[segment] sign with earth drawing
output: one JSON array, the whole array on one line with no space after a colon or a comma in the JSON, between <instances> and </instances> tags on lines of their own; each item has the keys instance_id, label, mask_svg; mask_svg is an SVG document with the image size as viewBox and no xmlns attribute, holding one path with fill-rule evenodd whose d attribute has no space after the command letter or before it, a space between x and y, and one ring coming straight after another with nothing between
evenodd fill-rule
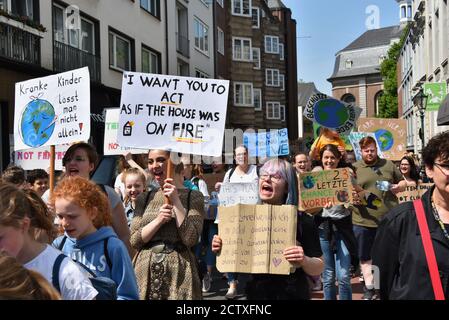
<instances>
[{"instance_id":1,"label":"sign with earth drawing","mask_svg":"<svg viewBox=\"0 0 449 320\"><path fill-rule=\"evenodd\" d=\"M23 150L53 145L58 145L70 143L77 141L87 141L90 137L90 79L88 67L70 71L46 77L33 79L22 82L16 83L15 90L14 142L14 150Z\"/></svg>"},{"instance_id":2,"label":"sign with earth drawing","mask_svg":"<svg viewBox=\"0 0 449 320\"><path fill-rule=\"evenodd\" d=\"M350 172L348 168L340 168L342 169L326 170L315 172L311 172L300 174L298 183L299 187L299 208L301 211L318 208L323 208L326 204L331 203L334 205L341 204L349 204L353 202L353 197L352 193L353 189Z\"/></svg>"},{"instance_id":3,"label":"sign with earth drawing","mask_svg":"<svg viewBox=\"0 0 449 320\"><path fill-rule=\"evenodd\" d=\"M358 132L372 132L374 133L381 152L383 153L383 158L394 161L399 161L404 156L404 152L406 152L406 136L407 132L406 127L406 120L401 119L363 118L358 120Z\"/></svg>"},{"instance_id":4,"label":"sign with earth drawing","mask_svg":"<svg viewBox=\"0 0 449 320\"><path fill-rule=\"evenodd\" d=\"M424 84L424 93L428 96L427 101L426 107L426 111L438 111L441 104L446 96L447 90L447 86L445 82L441 82L443 83L428 83Z\"/></svg>"},{"instance_id":5,"label":"sign with earth drawing","mask_svg":"<svg viewBox=\"0 0 449 320\"><path fill-rule=\"evenodd\" d=\"M321 93L319 93L312 96L309 100L304 111L304 116L308 119L321 126L336 130L341 135L347 135L355 128L357 120L361 113L362 109L353 105L345 103Z\"/></svg>"},{"instance_id":6,"label":"sign with earth drawing","mask_svg":"<svg viewBox=\"0 0 449 320\"><path fill-rule=\"evenodd\" d=\"M352 145L355 156L357 161L361 160L362 158L362 153L359 142L364 138L369 136L375 139L376 141L377 148L378 152L378 156L381 158L385 158L384 157L379 144L374 133L372 132L351 132L349 136L350 144Z\"/></svg>"}]
</instances>

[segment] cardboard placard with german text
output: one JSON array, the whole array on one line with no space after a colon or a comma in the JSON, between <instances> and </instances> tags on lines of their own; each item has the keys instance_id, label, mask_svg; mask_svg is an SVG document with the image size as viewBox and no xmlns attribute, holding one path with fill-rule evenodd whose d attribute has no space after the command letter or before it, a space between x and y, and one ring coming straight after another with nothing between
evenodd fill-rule
<instances>
[{"instance_id":1,"label":"cardboard placard with german text","mask_svg":"<svg viewBox=\"0 0 449 320\"><path fill-rule=\"evenodd\" d=\"M244 205L240 204L232 207L219 207L220 222L218 226L220 236L222 240L222 249L217 258L217 269L221 272L228 272L289 275L293 266L283 257L283 249L296 245L297 213L296 207L287 205L280 206L266 205Z\"/></svg>"},{"instance_id":2,"label":"cardboard placard with german text","mask_svg":"<svg viewBox=\"0 0 449 320\"><path fill-rule=\"evenodd\" d=\"M300 175L298 184L299 186L300 211L318 208L323 208L326 204L330 202L334 205L341 204L348 204L353 202L353 194L352 196L353 186L351 180L350 172L348 168L340 168L342 169L327 170L305 173Z\"/></svg>"},{"instance_id":3,"label":"cardboard placard with german text","mask_svg":"<svg viewBox=\"0 0 449 320\"><path fill-rule=\"evenodd\" d=\"M358 132L374 132L377 141L384 158L393 161L399 161L403 156L406 151L406 138L407 134L406 125L406 120L402 119L393 119L371 118L360 118L358 121Z\"/></svg>"},{"instance_id":4,"label":"cardboard placard with german text","mask_svg":"<svg viewBox=\"0 0 449 320\"><path fill-rule=\"evenodd\" d=\"M422 195L434 185L433 183L422 183L415 186L407 186L405 191L396 194L397 197L399 201L399 203L401 203L409 201L413 201L422 197Z\"/></svg>"},{"instance_id":5,"label":"cardboard placard with german text","mask_svg":"<svg viewBox=\"0 0 449 320\"><path fill-rule=\"evenodd\" d=\"M20 166L25 170L42 169L46 170L50 165L50 146L31 149L14 151L15 157L14 162L16 165ZM61 145L55 145L55 170L63 170L62 164L62 160L67 150L70 146L69 144L65 144Z\"/></svg>"}]
</instances>

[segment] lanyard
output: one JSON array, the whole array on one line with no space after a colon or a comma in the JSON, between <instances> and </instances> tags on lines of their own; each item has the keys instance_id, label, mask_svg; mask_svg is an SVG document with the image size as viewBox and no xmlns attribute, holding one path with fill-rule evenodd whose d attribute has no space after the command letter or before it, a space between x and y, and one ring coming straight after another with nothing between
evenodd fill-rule
<instances>
[{"instance_id":1,"label":"lanyard","mask_svg":"<svg viewBox=\"0 0 449 320\"><path fill-rule=\"evenodd\" d=\"M431 200L432 207L433 209L432 211L435 219L438 223L443 232L444 235L447 240L449 240L449 234L446 229L444 224L441 219L439 215L435 204L433 200Z\"/></svg>"}]
</instances>

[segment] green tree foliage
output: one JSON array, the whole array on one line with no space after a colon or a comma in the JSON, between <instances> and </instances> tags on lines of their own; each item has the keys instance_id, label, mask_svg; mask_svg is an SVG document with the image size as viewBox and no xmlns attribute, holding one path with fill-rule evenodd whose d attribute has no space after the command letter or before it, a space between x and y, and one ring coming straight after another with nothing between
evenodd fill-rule
<instances>
[{"instance_id":1,"label":"green tree foliage","mask_svg":"<svg viewBox=\"0 0 449 320\"><path fill-rule=\"evenodd\" d=\"M408 25L404 30L402 35L400 41L392 45L388 51L386 59L381 63L380 72L384 80L384 90L383 94L379 99L379 113L376 117L383 118L398 118L398 100L397 91L398 87L397 80L397 64L401 49L403 46L409 31Z\"/></svg>"}]
</instances>

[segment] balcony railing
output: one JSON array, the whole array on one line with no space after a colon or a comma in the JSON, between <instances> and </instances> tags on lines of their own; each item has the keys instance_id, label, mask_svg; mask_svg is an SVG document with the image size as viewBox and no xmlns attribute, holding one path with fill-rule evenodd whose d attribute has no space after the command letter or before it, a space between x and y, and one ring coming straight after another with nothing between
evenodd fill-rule
<instances>
[{"instance_id":1,"label":"balcony railing","mask_svg":"<svg viewBox=\"0 0 449 320\"><path fill-rule=\"evenodd\" d=\"M53 51L54 67L54 71L58 72L62 72L80 68L88 66L89 70L91 81L99 83L101 82L101 61L100 57L94 55L69 45L63 43L58 41L54 41Z\"/></svg>"},{"instance_id":2,"label":"balcony railing","mask_svg":"<svg viewBox=\"0 0 449 320\"><path fill-rule=\"evenodd\" d=\"M10 25L8 24L0 23L0 57L2 57L13 60L18 62L30 64L39 66L41 62L41 49L40 37L24 30Z\"/></svg>"},{"instance_id":3,"label":"balcony railing","mask_svg":"<svg viewBox=\"0 0 449 320\"><path fill-rule=\"evenodd\" d=\"M177 33L176 32L177 44L177 51L181 54L188 58L190 57L189 42L188 38L185 37Z\"/></svg>"}]
</instances>

